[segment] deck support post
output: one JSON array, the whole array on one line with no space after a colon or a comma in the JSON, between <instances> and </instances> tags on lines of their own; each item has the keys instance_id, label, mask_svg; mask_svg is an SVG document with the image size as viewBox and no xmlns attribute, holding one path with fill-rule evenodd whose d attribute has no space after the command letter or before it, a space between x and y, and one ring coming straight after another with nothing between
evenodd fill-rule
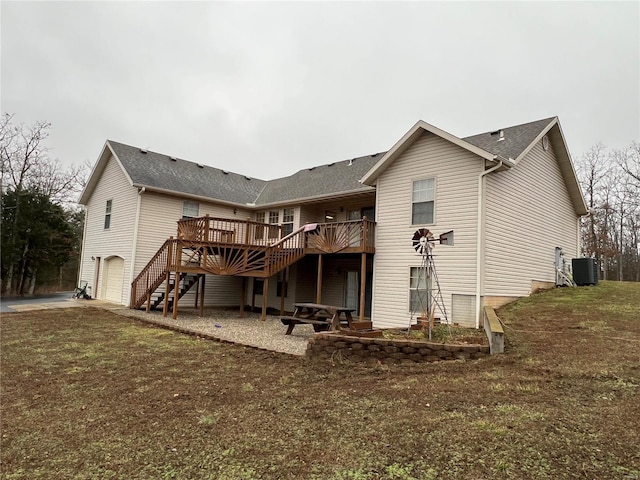
<instances>
[{"instance_id":1,"label":"deck support post","mask_svg":"<svg viewBox=\"0 0 640 480\"><path fill-rule=\"evenodd\" d=\"M261 320L264 321L266 320L267 300L268 299L269 285L268 286L269 277L264 277L263 291L262 298L262 305Z\"/></svg>"},{"instance_id":2,"label":"deck support post","mask_svg":"<svg viewBox=\"0 0 640 480\"><path fill-rule=\"evenodd\" d=\"M252 282L252 291L251 308L251 312L254 312L255 310L255 300L256 294L255 290L256 281L256 277L253 277Z\"/></svg>"},{"instance_id":3,"label":"deck support post","mask_svg":"<svg viewBox=\"0 0 640 480\"><path fill-rule=\"evenodd\" d=\"M169 244L167 254L166 274L165 283L165 292L163 308L163 316L167 317L168 307L168 299L170 291L170 279L172 263L173 245L173 236L170 236L169 240Z\"/></svg>"},{"instance_id":4,"label":"deck support post","mask_svg":"<svg viewBox=\"0 0 640 480\"><path fill-rule=\"evenodd\" d=\"M149 272L147 272L146 279L146 289L147 293L146 300L146 313L149 313L150 311L151 292L149 288ZM134 289L133 298L136 299L136 292L135 283L134 285Z\"/></svg>"},{"instance_id":5,"label":"deck support post","mask_svg":"<svg viewBox=\"0 0 640 480\"><path fill-rule=\"evenodd\" d=\"M323 255L319 254L318 258L317 279L316 304L321 304L322 294L322 281Z\"/></svg>"},{"instance_id":6,"label":"deck support post","mask_svg":"<svg viewBox=\"0 0 640 480\"><path fill-rule=\"evenodd\" d=\"M287 291L288 285L287 286L288 280L288 272L289 268L287 266L282 272L282 278L280 296L280 315L284 315L285 295Z\"/></svg>"},{"instance_id":7,"label":"deck support post","mask_svg":"<svg viewBox=\"0 0 640 480\"><path fill-rule=\"evenodd\" d=\"M366 280L367 276L366 274L367 270L367 255L364 251L361 255L361 261L360 284L360 294L359 317L359 321L362 322L364 321L365 305Z\"/></svg>"},{"instance_id":8,"label":"deck support post","mask_svg":"<svg viewBox=\"0 0 640 480\"><path fill-rule=\"evenodd\" d=\"M241 291L240 308L240 315L239 313L240 318L244 318L244 311L246 299L247 287L247 277L241 277L242 285Z\"/></svg>"},{"instance_id":9,"label":"deck support post","mask_svg":"<svg viewBox=\"0 0 640 480\"><path fill-rule=\"evenodd\" d=\"M200 276L198 273L196 281L196 286L194 298L194 309L198 309L199 305L199 301L200 283Z\"/></svg>"},{"instance_id":10,"label":"deck support post","mask_svg":"<svg viewBox=\"0 0 640 480\"><path fill-rule=\"evenodd\" d=\"M174 290L173 301L173 313L172 318L175 320L178 314L179 288L180 276L180 268L182 261L181 257L182 255L182 242L178 241L176 245L176 265L174 281L174 285L173 292Z\"/></svg>"},{"instance_id":11,"label":"deck support post","mask_svg":"<svg viewBox=\"0 0 640 480\"><path fill-rule=\"evenodd\" d=\"M202 274L200 278L201 278L200 293L200 317L204 317L204 302L205 288L206 274ZM197 295L197 290L196 292L196 297Z\"/></svg>"}]
</instances>

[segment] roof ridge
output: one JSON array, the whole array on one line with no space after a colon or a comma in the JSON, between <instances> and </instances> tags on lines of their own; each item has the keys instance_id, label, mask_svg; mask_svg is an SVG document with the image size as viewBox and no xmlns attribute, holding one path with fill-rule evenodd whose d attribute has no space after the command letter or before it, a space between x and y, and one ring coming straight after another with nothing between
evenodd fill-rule
<instances>
[{"instance_id":1,"label":"roof ridge","mask_svg":"<svg viewBox=\"0 0 640 480\"><path fill-rule=\"evenodd\" d=\"M461 137L461 140L478 136L483 135L489 134L496 131L521 127L532 124L545 121L548 123L559 117L557 115L550 117L541 119L509 126L482 132L464 137Z\"/></svg>"}]
</instances>

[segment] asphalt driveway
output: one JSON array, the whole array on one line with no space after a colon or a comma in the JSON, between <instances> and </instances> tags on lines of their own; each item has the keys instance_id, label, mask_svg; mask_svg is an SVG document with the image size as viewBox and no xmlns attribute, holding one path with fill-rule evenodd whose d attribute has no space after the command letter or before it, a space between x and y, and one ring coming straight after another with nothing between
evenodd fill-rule
<instances>
[{"instance_id":1,"label":"asphalt driveway","mask_svg":"<svg viewBox=\"0 0 640 480\"><path fill-rule=\"evenodd\" d=\"M71 299L73 292L69 291L70 292L61 292L23 297L8 298L0 297L0 313L6 313L20 311L24 310L24 307L32 305L46 308L44 304L48 304L61 302L65 302Z\"/></svg>"}]
</instances>

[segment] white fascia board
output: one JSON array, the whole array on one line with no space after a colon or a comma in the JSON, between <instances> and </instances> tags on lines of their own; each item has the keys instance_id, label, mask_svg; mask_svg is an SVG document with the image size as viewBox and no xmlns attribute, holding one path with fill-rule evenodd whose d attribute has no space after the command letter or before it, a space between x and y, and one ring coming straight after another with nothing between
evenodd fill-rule
<instances>
[{"instance_id":1,"label":"white fascia board","mask_svg":"<svg viewBox=\"0 0 640 480\"><path fill-rule=\"evenodd\" d=\"M249 204L226 201L210 197L201 196L177 191L170 190L152 186L140 184L132 184L132 186L139 188L145 188L146 192L151 192L158 193L174 197L185 198L228 206L235 208L251 209Z\"/></svg>"},{"instance_id":2,"label":"white fascia board","mask_svg":"<svg viewBox=\"0 0 640 480\"><path fill-rule=\"evenodd\" d=\"M562 173L565 178L566 184L577 214L581 216L588 214L589 210L587 207L570 154L565 137L558 119L556 119L557 133L561 142L554 142L553 147L556 152ZM553 141L553 134L550 139Z\"/></svg>"},{"instance_id":3,"label":"white fascia board","mask_svg":"<svg viewBox=\"0 0 640 480\"><path fill-rule=\"evenodd\" d=\"M81 205L86 205L105 168L110 156L113 156L127 179L130 185L133 185L132 180L124 167L111 147L107 139L102 149L97 161L94 166L87 182L87 183L81 193L77 203Z\"/></svg>"},{"instance_id":4,"label":"white fascia board","mask_svg":"<svg viewBox=\"0 0 640 480\"><path fill-rule=\"evenodd\" d=\"M274 207L295 206L306 204L315 203L322 201L339 200L357 195L372 194L376 192L376 188L364 189L360 188L360 189L346 191L329 194L325 194L282 201L260 204L252 204L250 208L257 210Z\"/></svg>"},{"instance_id":5,"label":"white fascia board","mask_svg":"<svg viewBox=\"0 0 640 480\"><path fill-rule=\"evenodd\" d=\"M514 161L514 164L517 165L521 159L525 157L530 151L551 129L554 125L558 124L558 117L554 117L550 122L536 137L520 154Z\"/></svg>"},{"instance_id":6,"label":"white fascia board","mask_svg":"<svg viewBox=\"0 0 640 480\"><path fill-rule=\"evenodd\" d=\"M379 175L400 155L425 131L432 133L479 156L480 157L493 162L496 160L494 155L447 132L425 122L420 120L365 174L360 181L361 183L372 186Z\"/></svg>"}]
</instances>

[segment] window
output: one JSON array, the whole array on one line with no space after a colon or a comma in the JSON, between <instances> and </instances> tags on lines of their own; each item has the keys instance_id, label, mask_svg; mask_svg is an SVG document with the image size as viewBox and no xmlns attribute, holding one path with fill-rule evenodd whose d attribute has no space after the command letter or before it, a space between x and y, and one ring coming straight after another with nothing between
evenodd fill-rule
<instances>
[{"instance_id":1,"label":"window","mask_svg":"<svg viewBox=\"0 0 640 480\"><path fill-rule=\"evenodd\" d=\"M410 267L410 313L426 314L428 312L430 301L430 289L431 279L426 277L426 270L422 267Z\"/></svg>"},{"instance_id":2,"label":"window","mask_svg":"<svg viewBox=\"0 0 640 480\"><path fill-rule=\"evenodd\" d=\"M182 217L183 219L196 218L199 216L199 203L195 201L185 200L183 203L183 212Z\"/></svg>"},{"instance_id":3,"label":"window","mask_svg":"<svg viewBox=\"0 0 640 480\"><path fill-rule=\"evenodd\" d=\"M255 225L255 235L254 235L256 240L260 240L264 238L264 227L263 227L259 225ZM255 221L258 223L264 224L265 222L265 212L257 212L255 217Z\"/></svg>"},{"instance_id":4,"label":"window","mask_svg":"<svg viewBox=\"0 0 640 480\"><path fill-rule=\"evenodd\" d=\"M349 210L348 213L347 217L349 221L360 220L361 220L362 217L360 211L358 210Z\"/></svg>"},{"instance_id":5,"label":"window","mask_svg":"<svg viewBox=\"0 0 640 480\"><path fill-rule=\"evenodd\" d=\"M434 183L435 183L434 179L426 179L424 180L418 180L413 182L412 199L412 225L430 224L434 223Z\"/></svg>"},{"instance_id":6,"label":"window","mask_svg":"<svg viewBox=\"0 0 640 480\"><path fill-rule=\"evenodd\" d=\"M284 208L283 211L283 233L282 231L283 236L289 235L293 232L294 212L294 208Z\"/></svg>"},{"instance_id":7,"label":"window","mask_svg":"<svg viewBox=\"0 0 640 480\"><path fill-rule=\"evenodd\" d=\"M269 225L270 223L269 232L269 238L279 238L279 230L278 226L279 218L279 211L269 211Z\"/></svg>"},{"instance_id":8,"label":"window","mask_svg":"<svg viewBox=\"0 0 640 480\"><path fill-rule=\"evenodd\" d=\"M112 210L112 200L107 200L106 205L105 215L104 222L104 229L109 229L110 227L111 216Z\"/></svg>"}]
</instances>

